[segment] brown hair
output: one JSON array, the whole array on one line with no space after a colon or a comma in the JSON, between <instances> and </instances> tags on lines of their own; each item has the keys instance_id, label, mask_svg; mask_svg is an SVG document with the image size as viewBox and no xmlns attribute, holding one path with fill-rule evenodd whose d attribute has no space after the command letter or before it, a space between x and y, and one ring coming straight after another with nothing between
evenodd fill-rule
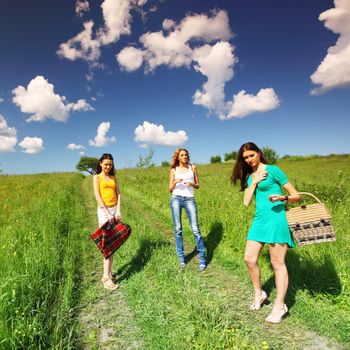
<instances>
[{"instance_id":1,"label":"brown hair","mask_svg":"<svg viewBox=\"0 0 350 350\"><path fill-rule=\"evenodd\" d=\"M188 161L190 161L190 156L188 150L183 148L178 148L174 153L171 160L170 165L170 167L171 169L176 168L179 164L179 159L178 159L180 151L184 151L186 152L188 157Z\"/></svg>"},{"instance_id":2,"label":"brown hair","mask_svg":"<svg viewBox=\"0 0 350 350\"><path fill-rule=\"evenodd\" d=\"M252 172L252 168L247 164L243 158L243 153L246 151L254 151L259 153L261 162L265 164L269 164L266 159L262 152L257 145L252 142L247 142L242 145L239 150L237 154L236 161L232 171L231 178L231 182L234 186L239 179L240 183L240 190L243 192L247 185L247 180L249 176Z\"/></svg>"},{"instance_id":3,"label":"brown hair","mask_svg":"<svg viewBox=\"0 0 350 350\"><path fill-rule=\"evenodd\" d=\"M104 153L98 161L96 169L96 174L98 174L102 172L102 168L100 164L103 160L108 159L108 160L112 160L112 167L109 173L109 175L115 175L115 171L114 164L113 156L111 154L105 153Z\"/></svg>"}]
</instances>

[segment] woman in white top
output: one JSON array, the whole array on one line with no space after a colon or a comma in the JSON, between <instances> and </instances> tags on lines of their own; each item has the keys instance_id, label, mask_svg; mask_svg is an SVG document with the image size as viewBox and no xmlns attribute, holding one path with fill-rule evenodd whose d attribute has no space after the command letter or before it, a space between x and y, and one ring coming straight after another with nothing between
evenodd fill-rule
<instances>
[{"instance_id":1,"label":"woman in white top","mask_svg":"<svg viewBox=\"0 0 350 350\"><path fill-rule=\"evenodd\" d=\"M176 245L176 249L180 262L181 268L184 268L186 264L184 252L182 230L182 221L181 216L182 208L184 208L188 217L195 240L200 261L199 268L201 271L206 269L206 254L203 239L198 224L197 206L194 196L194 189L199 189L199 184L197 168L189 163L190 159L188 151L186 149L180 148L175 151L170 166L170 174L169 189L172 194L170 204L174 226L174 230Z\"/></svg>"}]
</instances>

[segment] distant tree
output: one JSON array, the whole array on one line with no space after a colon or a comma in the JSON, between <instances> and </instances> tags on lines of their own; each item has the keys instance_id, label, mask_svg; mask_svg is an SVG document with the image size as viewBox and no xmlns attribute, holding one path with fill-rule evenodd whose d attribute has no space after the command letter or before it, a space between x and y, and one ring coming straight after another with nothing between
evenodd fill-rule
<instances>
[{"instance_id":1,"label":"distant tree","mask_svg":"<svg viewBox=\"0 0 350 350\"><path fill-rule=\"evenodd\" d=\"M152 148L148 153L147 155L139 155L139 159L136 165L139 168L151 168L155 167L155 163L153 161L154 150Z\"/></svg>"},{"instance_id":2,"label":"distant tree","mask_svg":"<svg viewBox=\"0 0 350 350\"><path fill-rule=\"evenodd\" d=\"M276 151L269 147L263 147L261 150L264 155L267 159L270 164L275 164L279 157L278 156L276 152Z\"/></svg>"},{"instance_id":3,"label":"distant tree","mask_svg":"<svg viewBox=\"0 0 350 350\"><path fill-rule=\"evenodd\" d=\"M162 167L170 167L170 163L167 161L162 161L161 164Z\"/></svg>"},{"instance_id":4,"label":"distant tree","mask_svg":"<svg viewBox=\"0 0 350 350\"><path fill-rule=\"evenodd\" d=\"M221 161L221 156L219 155L214 155L216 156L212 156L210 159L210 163L212 164L215 163L221 163L222 159Z\"/></svg>"},{"instance_id":5,"label":"distant tree","mask_svg":"<svg viewBox=\"0 0 350 350\"><path fill-rule=\"evenodd\" d=\"M0 175L3 171L4 170L0 168ZM1 163L0 165L1 167Z\"/></svg>"},{"instance_id":6,"label":"distant tree","mask_svg":"<svg viewBox=\"0 0 350 350\"><path fill-rule=\"evenodd\" d=\"M76 164L76 169L79 171L85 171L91 174L95 174L97 165L98 163L98 159L94 157L92 157L82 156L79 161L77 165Z\"/></svg>"},{"instance_id":7,"label":"distant tree","mask_svg":"<svg viewBox=\"0 0 350 350\"><path fill-rule=\"evenodd\" d=\"M237 151L233 151L231 152L225 153L224 158L225 161L234 160L236 159L237 155Z\"/></svg>"}]
</instances>

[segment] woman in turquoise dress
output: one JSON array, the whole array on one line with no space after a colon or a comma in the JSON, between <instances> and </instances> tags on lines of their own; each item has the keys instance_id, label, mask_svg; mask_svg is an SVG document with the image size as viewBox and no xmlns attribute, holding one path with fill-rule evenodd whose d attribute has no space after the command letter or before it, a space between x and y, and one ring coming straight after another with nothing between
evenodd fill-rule
<instances>
[{"instance_id":1,"label":"woman in turquoise dress","mask_svg":"<svg viewBox=\"0 0 350 350\"><path fill-rule=\"evenodd\" d=\"M269 165L261 150L252 141L241 145L237 155L237 159L232 172L231 181L234 185L239 180L244 194L244 205L248 206L255 195L256 208L253 221L248 233L244 258L251 278L255 293L254 301L250 307L251 310L259 310L267 298L266 292L261 289L260 270L258 263L258 259L264 244L268 244L270 258L275 274L275 281L277 293L271 314L265 320L271 323L280 323L283 317L288 311L284 301L288 286L288 272L285 263L285 258L288 247L295 247L287 222L285 211L285 204L300 201L301 197L282 171L277 166ZM282 187L288 192L288 196L282 194Z\"/></svg>"}]
</instances>

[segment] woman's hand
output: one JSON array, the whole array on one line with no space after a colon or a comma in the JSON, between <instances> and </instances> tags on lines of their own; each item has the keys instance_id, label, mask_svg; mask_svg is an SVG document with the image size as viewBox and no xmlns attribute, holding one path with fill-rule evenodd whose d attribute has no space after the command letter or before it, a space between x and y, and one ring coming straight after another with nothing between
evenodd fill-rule
<instances>
[{"instance_id":1,"label":"woman's hand","mask_svg":"<svg viewBox=\"0 0 350 350\"><path fill-rule=\"evenodd\" d=\"M257 184L261 182L263 180L267 178L268 171L267 173L267 171L263 171L261 172L257 172L252 174L252 182L253 184Z\"/></svg>"},{"instance_id":2,"label":"woman's hand","mask_svg":"<svg viewBox=\"0 0 350 350\"><path fill-rule=\"evenodd\" d=\"M118 211L115 215L115 221L120 221L121 219L121 213L118 213Z\"/></svg>"},{"instance_id":3,"label":"woman's hand","mask_svg":"<svg viewBox=\"0 0 350 350\"><path fill-rule=\"evenodd\" d=\"M272 194L267 198L272 202L283 201L285 200L285 196L284 195Z\"/></svg>"},{"instance_id":4,"label":"woman's hand","mask_svg":"<svg viewBox=\"0 0 350 350\"><path fill-rule=\"evenodd\" d=\"M187 187L191 187L192 186L193 188L194 183L193 183L189 181L185 182L182 183Z\"/></svg>"},{"instance_id":5,"label":"woman's hand","mask_svg":"<svg viewBox=\"0 0 350 350\"><path fill-rule=\"evenodd\" d=\"M109 213L108 214L108 221L111 225L114 221L114 216Z\"/></svg>"}]
</instances>

